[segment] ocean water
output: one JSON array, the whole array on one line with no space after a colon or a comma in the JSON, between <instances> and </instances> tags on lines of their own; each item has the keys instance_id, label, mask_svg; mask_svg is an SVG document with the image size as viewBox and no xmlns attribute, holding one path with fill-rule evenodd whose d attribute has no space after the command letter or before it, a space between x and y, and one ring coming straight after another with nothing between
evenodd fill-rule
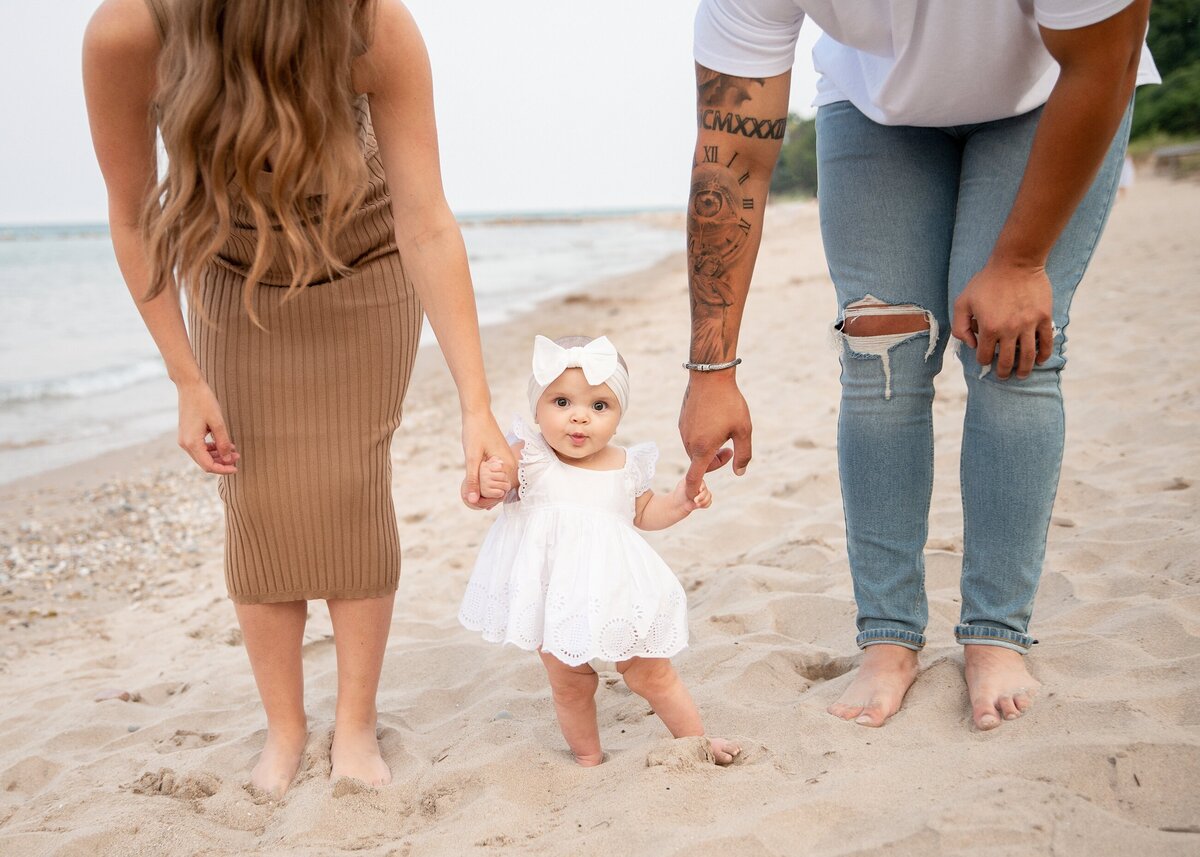
<instances>
[{"instance_id":1,"label":"ocean water","mask_svg":"<svg viewBox=\"0 0 1200 857\"><path fill-rule=\"evenodd\" d=\"M0 228L0 484L144 441L174 429L176 397L154 345L121 278L105 225ZM611 277L648 267L682 248L678 231L651 227L631 217L466 218L463 227L482 325L502 322L551 297L581 291Z\"/></svg>"}]
</instances>

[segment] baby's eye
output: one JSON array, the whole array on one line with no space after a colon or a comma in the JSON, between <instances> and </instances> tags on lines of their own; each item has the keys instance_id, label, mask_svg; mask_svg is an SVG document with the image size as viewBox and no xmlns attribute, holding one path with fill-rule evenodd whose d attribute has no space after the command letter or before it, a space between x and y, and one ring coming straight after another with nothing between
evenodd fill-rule
<instances>
[{"instance_id":1,"label":"baby's eye","mask_svg":"<svg viewBox=\"0 0 1200 857\"><path fill-rule=\"evenodd\" d=\"M606 410L608 408L608 404L602 401L598 401L593 404L593 409L598 412Z\"/></svg>"},{"instance_id":2,"label":"baby's eye","mask_svg":"<svg viewBox=\"0 0 1200 857\"><path fill-rule=\"evenodd\" d=\"M562 408L562 407L566 407L569 405L569 401L564 397L557 397L554 401L555 406Z\"/></svg>"}]
</instances>

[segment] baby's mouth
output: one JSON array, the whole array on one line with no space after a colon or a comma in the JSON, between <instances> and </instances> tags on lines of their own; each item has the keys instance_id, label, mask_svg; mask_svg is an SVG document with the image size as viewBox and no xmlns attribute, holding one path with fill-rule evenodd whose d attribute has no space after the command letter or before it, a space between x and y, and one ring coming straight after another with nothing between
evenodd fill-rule
<instances>
[{"instance_id":1,"label":"baby's mouth","mask_svg":"<svg viewBox=\"0 0 1200 857\"><path fill-rule=\"evenodd\" d=\"M580 433L571 433L567 435L574 445L580 445L587 441L587 435Z\"/></svg>"}]
</instances>

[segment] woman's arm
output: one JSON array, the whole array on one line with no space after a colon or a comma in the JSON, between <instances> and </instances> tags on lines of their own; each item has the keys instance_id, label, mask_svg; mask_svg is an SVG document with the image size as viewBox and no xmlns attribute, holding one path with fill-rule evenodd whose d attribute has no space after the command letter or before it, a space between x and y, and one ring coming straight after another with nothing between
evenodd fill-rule
<instances>
[{"instance_id":1,"label":"woman's arm","mask_svg":"<svg viewBox=\"0 0 1200 857\"><path fill-rule=\"evenodd\" d=\"M139 223L141 211L156 181L155 128L151 113L159 43L151 14L143 0L107 0L96 11L87 28L83 45L83 80L93 144L107 190L109 226L115 254L127 286L179 392L179 444L204 471L220 474L236 473L237 453L225 427L220 408L202 376L191 350L176 291L167 288L151 301L142 300L148 285L148 267ZM209 445L204 439L211 432L214 442Z\"/></svg>"},{"instance_id":2,"label":"woman's arm","mask_svg":"<svg viewBox=\"0 0 1200 857\"><path fill-rule=\"evenodd\" d=\"M997 359L996 377L1007 379L1015 367L1018 378L1028 377L1035 361L1041 363L1050 357L1053 337L1051 288L1044 269L1049 253L1093 181L1132 98L1148 18L1149 0L1136 0L1124 10L1094 25L1070 30L1041 29L1042 40L1060 67L1060 74L1041 116L1018 194L986 266L970 282L954 305L953 334L977 350L977 362L986 365Z\"/></svg>"},{"instance_id":3,"label":"woman's arm","mask_svg":"<svg viewBox=\"0 0 1200 857\"><path fill-rule=\"evenodd\" d=\"M689 360L696 363L722 363L735 359L742 316L762 235L764 213L771 176L780 151L787 112L791 72L765 79L726 76L697 64L697 139L693 157L692 180L687 216L688 260L692 331ZM680 434L691 463L686 479L693 493L698 491L704 473L728 461L729 453L717 454L726 439L734 439L733 468L741 476L751 458L751 425L749 411L736 383L736 368L710 372L691 372L679 419Z\"/></svg>"},{"instance_id":4,"label":"woman's arm","mask_svg":"<svg viewBox=\"0 0 1200 857\"><path fill-rule=\"evenodd\" d=\"M430 65L423 40L407 9L397 0L380 0L372 46L355 66L355 87L369 94L371 113L390 190L398 245L406 271L419 296L457 386L462 414L466 477L461 491L469 506L481 506L478 479L480 463L493 455L500 458L511 481L515 484L516 461L490 410L490 394L484 370L474 296L462 235L445 199L441 180Z\"/></svg>"}]
</instances>

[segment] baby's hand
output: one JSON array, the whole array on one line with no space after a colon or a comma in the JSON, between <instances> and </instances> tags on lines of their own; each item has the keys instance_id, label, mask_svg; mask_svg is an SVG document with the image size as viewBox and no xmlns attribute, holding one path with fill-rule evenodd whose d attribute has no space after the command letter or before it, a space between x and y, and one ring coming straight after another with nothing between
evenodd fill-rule
<instances>
[{"instance_id":1,"label":"baby's hand","mask_svg":"<svg viewBox=\"0 0 1200 857\"><path fill-rule=\"evenodd\" d=\"M698 493L690 499L687 495L686 480L681 480L675 488L674 495L677 502L685 509L687 514L696 509L705 509L710 507L712 503L712 495L705 482L701 481Z\"/></svg>"},{"instance_id":2,"label":"baby's hand","mask_svg":"<svg viewBox=\"0 0 1200 857\"><path fill-rule=\"evenodd\" d=\"M502 498L507 494L511 487L503 471L503 464L500 458L494 456L480 463L479 474L480 496L485 499L497 500Z\"/></svg>"}]
</instances>

